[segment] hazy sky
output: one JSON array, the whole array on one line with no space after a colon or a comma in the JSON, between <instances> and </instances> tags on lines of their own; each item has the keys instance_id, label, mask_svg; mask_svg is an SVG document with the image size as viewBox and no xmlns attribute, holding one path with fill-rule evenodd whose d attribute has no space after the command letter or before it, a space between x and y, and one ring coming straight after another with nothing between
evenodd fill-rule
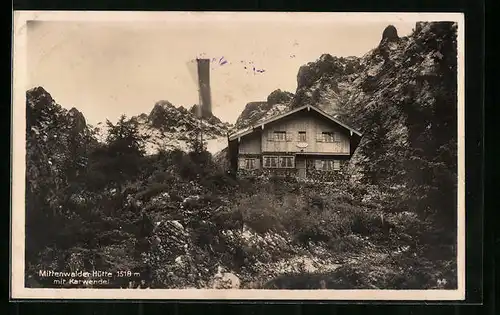
<instances>
[{"instance_id":1,"label":"hazy sky","mask_svg":"<svg viewBox=\"0 0 500 315\"><path fill-rule=\"evenodd\" d=\"M281 19L243 19L233 18L231 22L227 20L190 19L155 22L85 22L40 21L28 23L28 70L29 88L42 85L62 107L75 107L83 112L89 123L94 124L107 118L115 122L121 113L129 116L150 112L156 101L167 100L177 106L190 107L199 101L193 60L197 57L216 58L211 70L212 104L214 114L224 121L233 123L247 102L265 100L268 94L277 88L295 93L296 78L299 66L315 60L324 52L336 56L361 56L378 45L384 28L389 24L395 25L400 36L408 35L414 26L415 22L389 21L363 22L359 21L337 22L334 17L327 19L317 19L310 15L298 17L286 13ZM223 65L218 64L222 57L228 62ZM266 72L253 72L253 67Z\"/></svg>"}]
</instances>

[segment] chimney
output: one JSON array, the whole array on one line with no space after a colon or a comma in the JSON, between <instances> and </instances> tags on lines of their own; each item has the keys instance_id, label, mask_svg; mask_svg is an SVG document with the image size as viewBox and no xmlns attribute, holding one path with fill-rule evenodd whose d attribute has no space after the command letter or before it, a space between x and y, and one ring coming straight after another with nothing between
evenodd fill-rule
<instances>
[{"instance_id":1,"label":"chimney","mask_svg":"<svg viewBox=\"0 0 500 315\"><path fill-rule=\"evenodd\" d=\"M210 78L210 59L197 59L197 64L198 80L200 97L201 113L202 117L206 117L211 116L212 112L211 105Z\"/></svg>"}]
</instances>

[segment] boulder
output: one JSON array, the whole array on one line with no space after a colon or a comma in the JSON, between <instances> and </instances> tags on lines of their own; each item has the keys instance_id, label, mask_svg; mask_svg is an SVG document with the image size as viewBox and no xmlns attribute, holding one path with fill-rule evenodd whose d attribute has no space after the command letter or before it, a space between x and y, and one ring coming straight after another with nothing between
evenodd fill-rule
<instances>
[{"instance_id":1,"label":"boulder","mask_svg":"<svg viewBox=\"0 0 500 315\"><path fill-rule=\"evenodd\" d=\"M211 288L216 289L239 289L240 287L241 282L238 276L237 277L234 273L228 272L222 272L225 270L219 266L217 272L213 277L209 284Z\"/></svg>"}]
</instances>

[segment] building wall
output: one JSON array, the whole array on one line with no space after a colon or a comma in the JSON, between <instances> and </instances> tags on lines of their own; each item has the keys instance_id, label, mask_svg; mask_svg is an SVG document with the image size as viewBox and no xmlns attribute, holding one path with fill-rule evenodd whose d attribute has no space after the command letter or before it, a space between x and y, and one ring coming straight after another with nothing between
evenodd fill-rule
<instances>
[{"instance_id":1,"label":"building wall","mask_svg":"<svg viewBox=\"0 0 500 315\"><path fill-rule=\"evenodd\" d=\"M262 133L262 152L302 152L340 154L344 154L348 155L350 152L350 146L349 135L342 128L335 125L323 118L319 117L317 113L308 112L304 112L299 114L291 116L264 126ZM318 142L316 137L323 132L336 132L339 138L337 142ZM296 145L299 143L299 131L306 131L307 148L301 148ZM275 131L286 131L286 141L275 141L274 136Z\"/></svg>"},{"instance_id":2,"label":"building wall","mask_svg":"<svg viewBox=\"0 0 500 315\"><path fill-rule=\"evenodd\" d=\"M347 175L346 170L350 156L350 134L341 127L315 112L304 111L266 125L252 134L241 137L238 144L238 155L237 172L238 176L290 176L322 181L336 181L344 179ZM294 168L264 168L263 156L268 155L272 156L287 155L294 155L300 152L314 154L300 157L296 156ZM329 159L340 160L340 170L317 170L315 160L324 160ZM335 142L318 141L318 136L324 132L336 132ZM301 142L299 138L299 131L306 131L306 148L296 145ZM284 141L275 141L274 131L282 131L287 132ZM252 158L256 159L254 163L255 167L249 170L244 167L246 158ZM307 160L301 166L299 171L297 165L298 159Z\"/></svg>"},{"instance_id":3,"label":"building wall","mask_svg":"<svg viewBox=\"0 0 500 315\"><path fill-rule=\"evenodd\" d=\"M257 132L256 132L249 135L242 137L239 144L238 153L241 154L260 154L261 152L261 134Z\"/></svg>"},{"instance_id":4,"label":"building wall","mask_svg":"<svg viewBox=\"0 0 500 315\"><path fill-rule=\"evenodd\" d=\"M336 182L346 180L348 176L347 170L349 159L343 156L341 157L323 157L320 156L316 157L307 157L305 160L305 165L306 179L327 182ZM239 167L237 172L238 176L243 177L252 176L250 177L261 176L265 176L269 177L272 176L289 177L287 176L295 177L299 177L299 170L296 168L262 168L262 156L256 155L244 155L239 157L239 166L245 165L244 164L245 159L250 158L255 158L255 169L250 170ZM340 170L330 170L328 171L317 169L317 160L340 160Z\"/></svg>"}]
</instances>

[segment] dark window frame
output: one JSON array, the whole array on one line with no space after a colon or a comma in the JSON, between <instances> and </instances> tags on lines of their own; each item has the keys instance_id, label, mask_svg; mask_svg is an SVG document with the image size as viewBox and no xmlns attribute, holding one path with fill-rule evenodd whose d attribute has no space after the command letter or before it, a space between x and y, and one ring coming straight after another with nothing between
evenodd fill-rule
<instances>
[{"instance_id":1,"label":"dark window frame","mask_svg":"<svg viewBox=\"0 0 500 315\"><path fill-rule=\"evenodd\" d=\"M245 169L249 170L253 170L256 169L256 158L245 158ZM249 167L249 163L250 165L252 167Z\"/></svg>"},{"instance_id":2,"label":"dark window frame","mask_svg":"<svg viewBox=\"0 0 500 315\"><path fill-rule=\"evenodd\" d=\"M287 139L286 135L287 135L286 131L274 131L273 134L273 140L279 142L285 142Z\"/></svg>"},{"instance_id":3,"label":"dark window frame","mask_svg":"<svg viewBox=\"0 0 500 315\"><path fill-rule=\"evenodd\" d=\"M306 131L299 131L298 134L298 141L301 142L307 142L307 135Z\"/></svg>"},{"instance_id":4,"label":"dark window frame","mask_svg":"<svg viewBox=\"0 0 500 315\"><path fill-rule=\"evenodd\" d=\"M291 169L295 168L295 158L294 156L284 155L285 156L277 155L263 155L263 168L280 169ZM283 161L287 161L285 162L283 167Z\"/></svg>"},{"instance_id":5,"label":"dark window frame","mask_svg":"<svg viewBox=\"0 0 500 315\"><path fill-rule=\"evenodd\" d=\"M340 136L338 132L326 131L325 131L321 133L321 138L322 142L331 143L340 142Z\"/></svg>"},{"instance_id":6,"label":"dark window frame","mask_svg":"<svg viewBox=\"0 0 500 315\"><path fill-rule=\"evenodd\" d=\"M340 160L332 159L320 159L316 160L321 162L321 166L319 168L315 167L318 170L328 172L335 172L340 171L341 167L341 162ZM314 165L317 166L317 164Z\"/></svg>"}]
</instances>

